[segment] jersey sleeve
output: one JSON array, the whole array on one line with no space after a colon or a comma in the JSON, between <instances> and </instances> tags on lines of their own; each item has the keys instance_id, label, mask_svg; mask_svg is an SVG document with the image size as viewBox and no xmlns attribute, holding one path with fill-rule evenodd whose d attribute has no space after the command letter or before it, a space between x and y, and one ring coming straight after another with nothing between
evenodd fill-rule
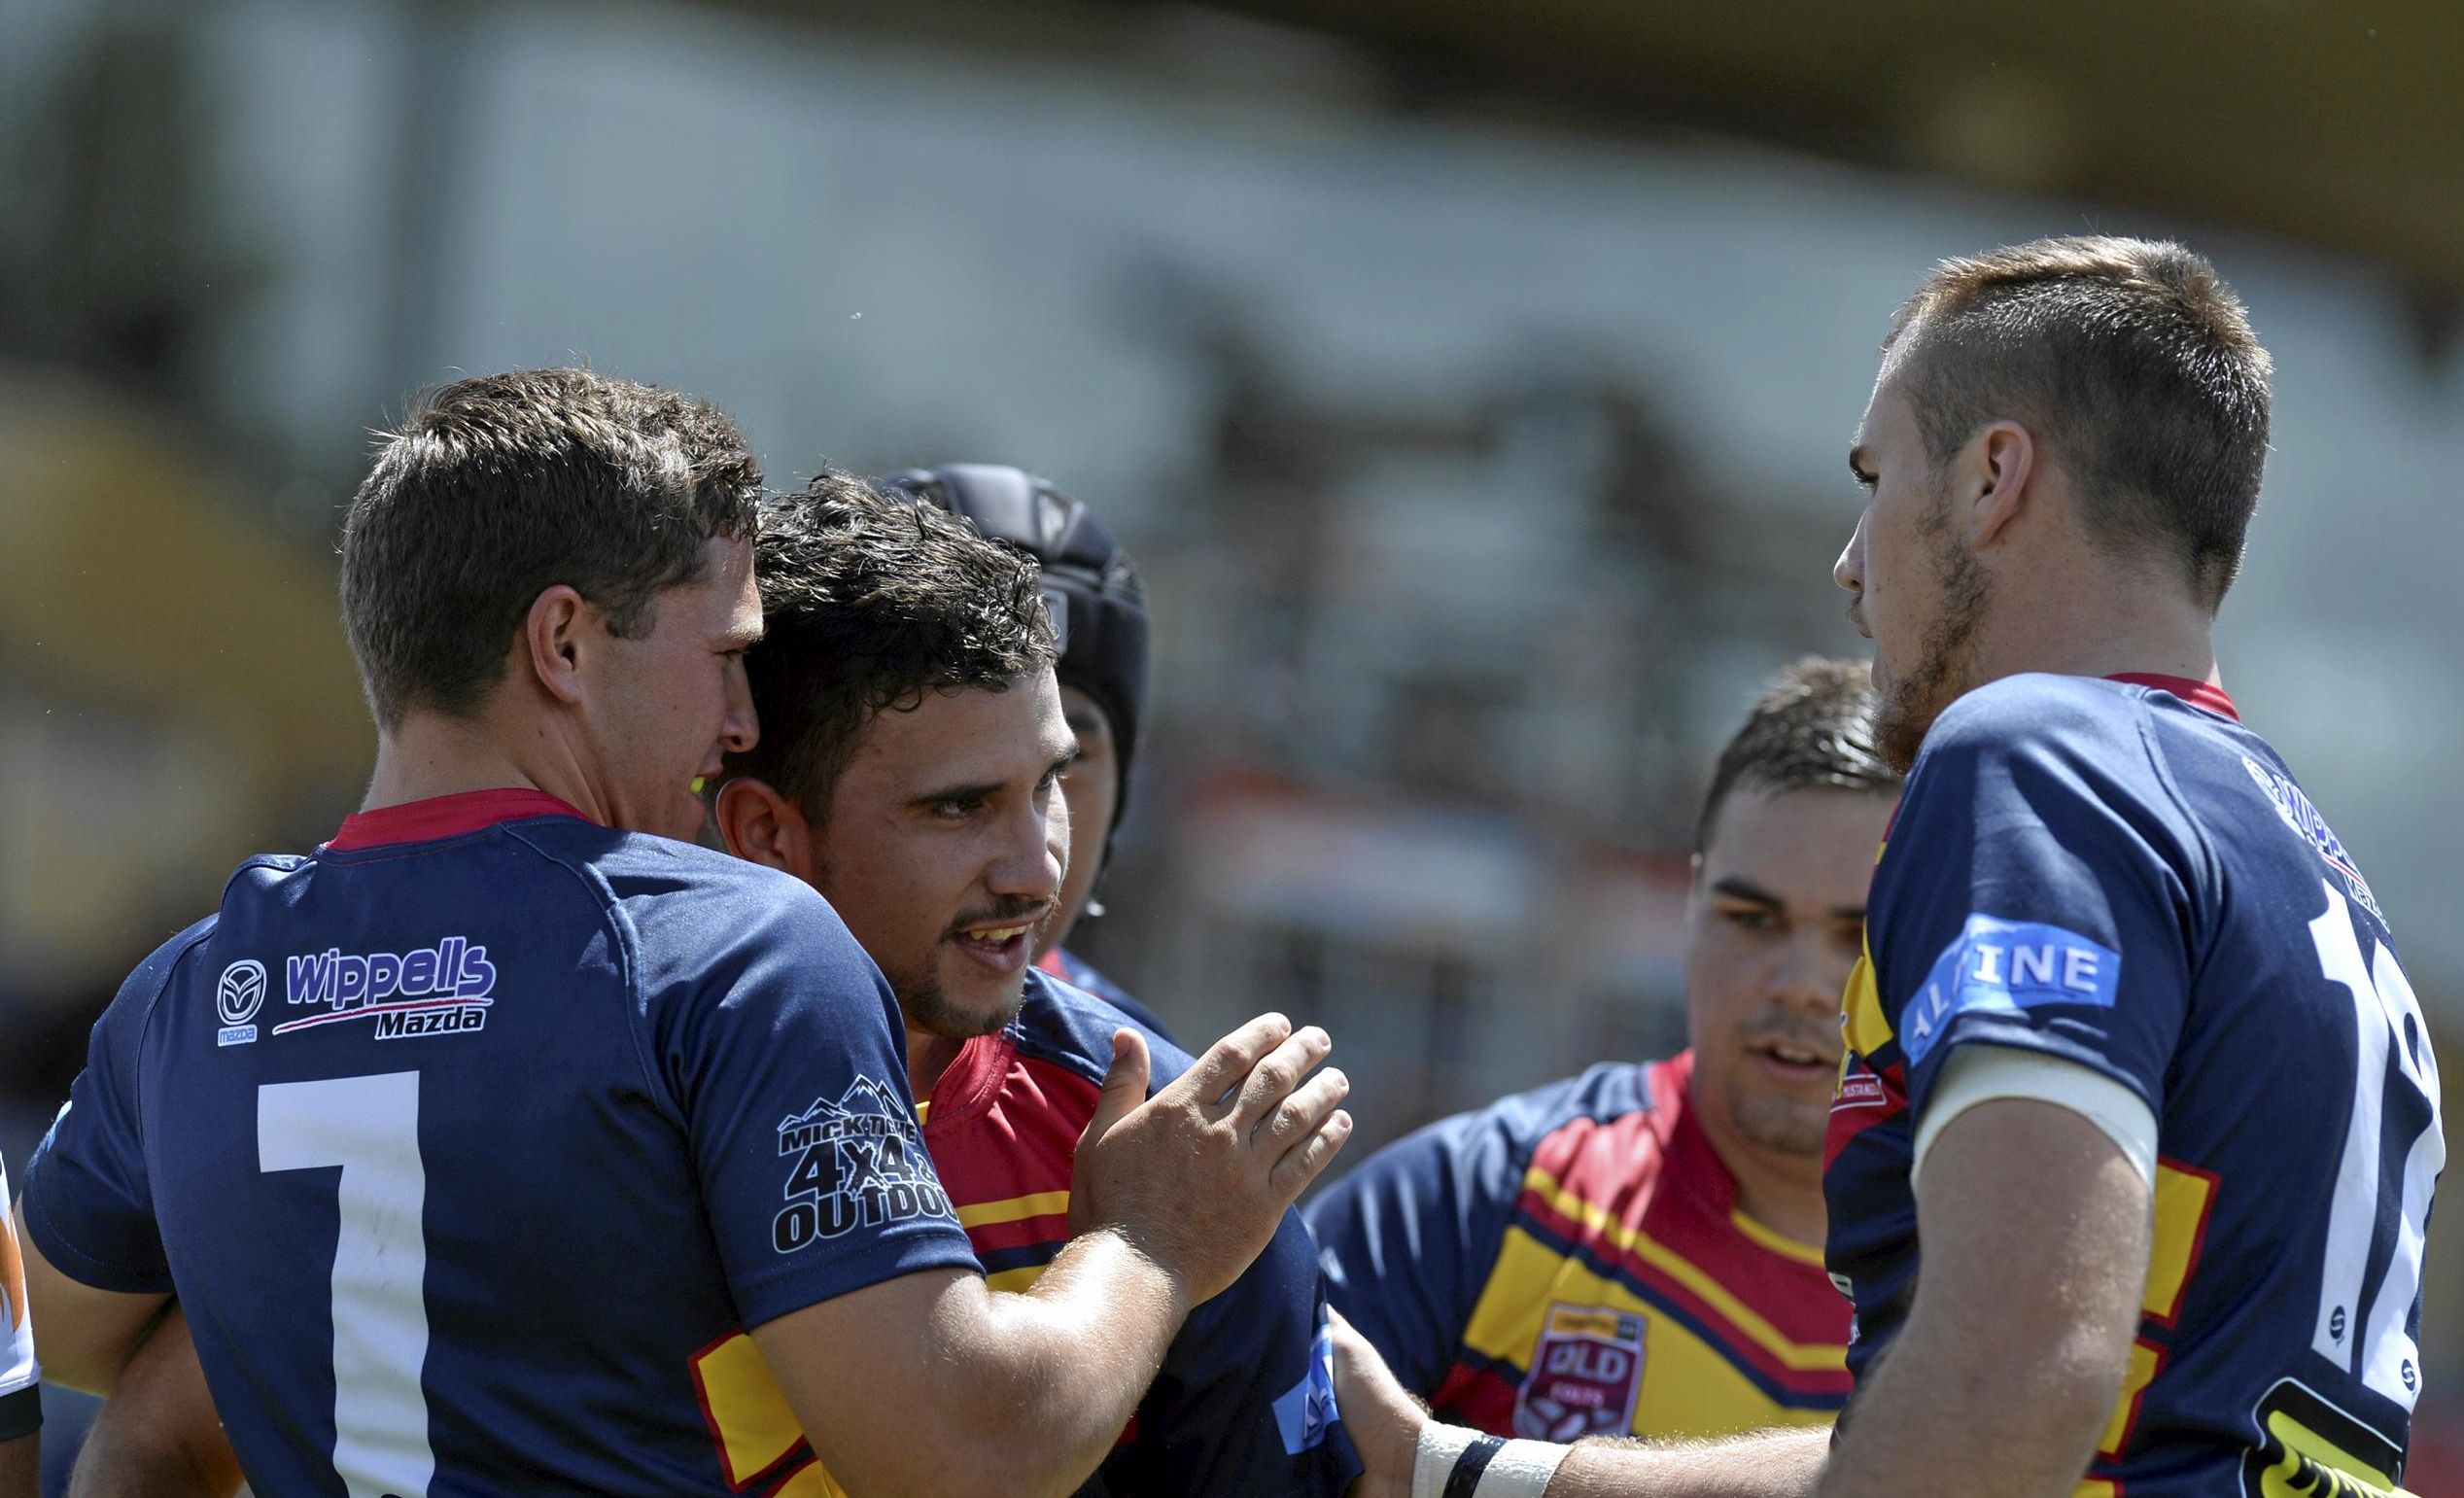
<instances>
[{"instance_id":1,"label":"jersey sleeve","mask_svg":"<svg viewBox=\"0 0 2464 1498\"><path fill-rule=\"evenodd\" d=\"M133 972L90 1031L87 1065L72 1085L70 1097L27 1166L23 1206L29 1237L47 1262L70 1277L94 1289L132 1294L170 1294L173 1286L154 1208L139 1101L139 1063L146 1028L180 960L210 928L202 923L158 950Z\"/></svg>"},{"instance_id":2,"label":"jersey sleeve","mask_svg":"<svg viewBox=\"0 0 2464 1498\"><path fill-rule=\"evenodd\" d=\"M1375 1346L1407 1389L1427 1399L1447 1375L1479 1293L1495 1264L1527 1160L1491 1113L1475 1113L1439 1122L1380 1151L1315 1199L1306 1215L1319 1244L1331 1303Z\"/></svg>"},{"instance_id":3,"label":"jersey sleeve","mask_svg":"<svg viewBox=\"0 0 2464 1498\"><path fill-rule=\"evenodd\" d=\"M1298 1211L1288 1211L1266 1251L1227 1291L1197 1307L1172 1343L1153 1386L1137 1411L1142 1464L1158 1490L1340 1496L1363 1469L1336 1409L1327 1303L1314 1246Z\"/></svg>"},{"instance_id":4,"label":"jersey sleeve","mask_svg":"<svg viewBox=\"0 0 2464 1498\"><path fill-rule=\"evenodd\" d=\"M0 1211L0 1442L17 1439L38 1429L42 1422L39 1377L20 1250L8 1215ZM5 1162L0 1162L0 1205L10 1200Z\"/></svg>"},{"instance_id":5,"label":"jersey sleeve","mask_svg":"<svg viewBox=\"0 0 2464 1498\"><path fill-rule=\"evenodd\" d=\"M826 904L808 888L782 877L748 885L715 910L698 910L677 929L641 932L642 977L652 1000L658 1068L682 1119L723 1268L746 1328L881 1281L934 1268L977 1269L976 1260L923 1146L911 1098L900 1022L887 984Z\"/></svg>"},{"instance_id":6,"label":"jersey sleeve","mask_svg":"<svg viewBox=\"0 0 2464 1498\"><path fill-rule=\"evenodd\" d=\"M2161 1116L2166 1077L2189 1006L2195 915L2182 870L2198 845L2126 699L2079 684L2037 697L2007 683L1976 694L1945 714L1910 779L1869 903L1869 929L1883 1009L1907 1063L1907 1095L1920 1126L1948 1056L1979 1043L2024 1051L2085 1066L2122 1085Z\"/></svg>"}]
</instances>

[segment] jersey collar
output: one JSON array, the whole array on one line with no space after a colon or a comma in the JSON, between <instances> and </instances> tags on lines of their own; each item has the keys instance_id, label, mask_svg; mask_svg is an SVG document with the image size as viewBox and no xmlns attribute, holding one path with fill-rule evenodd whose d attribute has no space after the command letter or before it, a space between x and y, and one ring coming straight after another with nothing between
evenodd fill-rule
<instances>
[{"instance_id":1,"label":"jersey collar","mask_svg":"<svg viewBox=\"0 0 2464 1498\"><path fill-rule=\"evenodd\" d=\"M435 797L352 814L324 849L332 852L357 852L380 847L434 841L476 831L501 822L548 816L563 816L588 820L587 817L569 803L543 791L526 787L488 789Z\"/></svg>"},{"instance_id":2,"label":"jersey collar","mask_svg":"<svg viewBox=\"0 0 2464 1498\"><path fill-rule=\"evenodd\" d=\"M2149 687L2170 693L2194 707L2238 722L2239 715L2230 696L2220 687L2210 682L2168 675L2144 673L2123 673L2110 676L2107 679Z\"/></svg>"}]
</instances>

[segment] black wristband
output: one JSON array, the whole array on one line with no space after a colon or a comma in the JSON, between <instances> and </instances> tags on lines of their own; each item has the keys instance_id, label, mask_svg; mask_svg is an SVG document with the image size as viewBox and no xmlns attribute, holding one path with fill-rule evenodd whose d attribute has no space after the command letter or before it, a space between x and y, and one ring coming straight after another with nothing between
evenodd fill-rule
<instances>
[{"instance_id":1,"label":"black wristband","mask_svg":"<svg viewBox=\"0 0 2464 1498\"><path fill-rule=\"evenodd\" d=\"M1479 1435L1457 1456L1441 1494L1441 1498L1473 1498L1482 1474L1506 1444L1503 1439L1484 1433Z\"/></svg>"},{"instance_id":2,"label":"black wristband","mask_svg":"<svg viewBox=\"0 0 2464 1498\"><path fill-rule=\"evenodd\" d=\"M14 1440L31 1434L40 1428L43 1422L40 1385L31 1385L0 1396L0 1441Z\"/></svg>"}]
</instances>

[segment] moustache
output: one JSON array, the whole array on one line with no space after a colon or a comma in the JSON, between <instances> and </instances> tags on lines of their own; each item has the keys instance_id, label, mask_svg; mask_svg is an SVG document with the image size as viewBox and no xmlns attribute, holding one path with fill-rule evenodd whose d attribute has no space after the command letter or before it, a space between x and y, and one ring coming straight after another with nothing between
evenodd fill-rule
<instances>
[{"instance_id":1,"label":"moustache","mask_svg":"<svg viewBox=\"0 0 2464 1498\"><path fill-rule=\"evenodd\" d=\"M953 922L945 933L946 938L955 938L968 927L1032 922L1038 935L1058 907L1054 900L1021 897L1002 897L985 907L965 913Z\"/></svg>"}]
</instances>

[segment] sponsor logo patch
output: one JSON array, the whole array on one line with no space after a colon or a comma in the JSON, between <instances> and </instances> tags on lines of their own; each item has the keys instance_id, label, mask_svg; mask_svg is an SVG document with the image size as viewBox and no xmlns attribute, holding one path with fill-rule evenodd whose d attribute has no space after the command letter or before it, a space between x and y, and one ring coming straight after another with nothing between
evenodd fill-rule
<instances>
[{"instance_id":1,"label":"sponsor logo patch","mask_svg":"<svg viewBox=\"0 0 2464 1498\"><path fill-rule=\"evenodd\" d=\"M484 1028L498 972L484 946L452 934L432 947L404 953L379 952L353 954L334 949L286 958L286 1004L311 1011L273 1027L274 1036L341 1022L369 1021L378 1039L473 1032Z\"/></svg>"},{"instance_id":2,"label":"sponsor logo patch","mask_svg":"<svg viewBox=\"0 0 2464 1498\"><path fill-rule=\"evenodd\" d=\"M2354 899L2384 924L2384 919L2363 876L2318 810L2290 779L2245 755L2241 763L2286 826L2308 843L2324 861L2345 880Z\"/></svg>"},{"instance_id":3,"label":"sponsor logo patch","mask_svg":"<svg viewBox=\"0 0 2464 1498\"><path fill-rule=\"evenodd\" d=\"M792 1162L783 1192L786 1203L774 1219L774 1248L781 1254L794 1253L818 1239L834 1239L859 1227L876 1228L912 1218L955 1216L920 1137L912 1111L901 1095L875 1079L858 1074L836 1102L819 1097L804 1113L782 1120L778 1130L778 1157Z\"/></svg>"},{"instance_id":4,"label":"sponsor logo patch","mask_svg":"<svg viewBox=\"0 0 2464 1498\"><path fill-rule=\"evenodd\" d=\"M217 1031L217 1046L250 1043L258 1039L258 1029L252 1021L263 1003L267 987L267 972L261 963L254 959L239 959L227 965L219 978L216 991L217 1010L223 1026Z\"/></svg>"},{"instance_id":5,"label":"sponsor logo patch","mask_svg":"<svg viewBox=\"0 0 2464 1498\"><path fill-rule=\"evenodd\" d=\"M1898 1028L1900 1043L1912 1066L1923 1061L1960 1014L1995 1012L2015 1014L2045 1006L2114 1006L2122 957L2117 952L2075 932L2048 923L2008 921L1972 913L1961 934L1938 956L1924 986L1903 1011Z\"/></svg>"},{"instance_id":6,"label":"sponsor logo patch","mask_svg":"<svg viewBox=\"0 0 2464 1498\"><path fill-rule=\"evenodd\" d=\"M1881 1078L1869 1071L1858 1071L1843 1076L1832 1106L1833 1111L1885 1106L1889 1099Z\"/></svg>"},{"instance_id":7,"label":"sponsor logo patch","mask_svg":"<svg viewBox=\"0 0 2464 1498\"><path fill-rule=\"evenodd\" d=\"M1307 1366L1300 1381L1272 1402L1272 1410L1286 1453L1296 1456L1320 1445L1340 1416L1336 1408L1334 1383L1334 1354L1331 1326L1321 1326L1308 1353Z\"/></svg>"},{"instance_id":8,"label":"sponsor logo patch","mask_svg":"<svg viewBox=\"0 0 2464 1498\"><path fill-rule=\"evenodd\" d=\"M1630 1429L1646 1353L1644 1317L1607 1307L1576 1306L1552 1303L1512 1412L1517 1437L1567 1444L1585 1436L1626 1434Z\"/></svg>"}]
</instances>

